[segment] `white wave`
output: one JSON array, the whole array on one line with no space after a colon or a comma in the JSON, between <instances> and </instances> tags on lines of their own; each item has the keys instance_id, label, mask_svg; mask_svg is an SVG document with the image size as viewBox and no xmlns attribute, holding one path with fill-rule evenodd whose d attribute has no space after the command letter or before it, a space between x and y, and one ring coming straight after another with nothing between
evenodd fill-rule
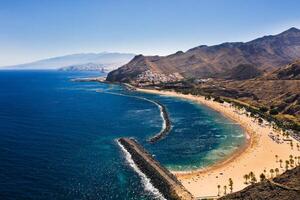
<instances>
[{"instance_id":1,"label":"white wave","mask_svg":"<svg viewBox=\"0 0 300 200\"><path fill-rule=\"evenodd\" d=\"M161 118L163 122L162 125L162 127L160 133L157 134L160 134L166 129L167 123L164 117L163 110L162 106L155 102L150 100L152 102L159 107L160 113Z\"/></svg>"},{"instance_id":2,"label":"white wave","mask_svg":"<svg viewBox=\"0 0 300 200\"><path fill-rule=\"evenodd\" d=\"M152 185L149 178L140 170L134 162L131 155L118 140L117 142L124 154L125 158L128 163L133 169L140 177L145 190L152 193L154 198L158 200L166 200L163 196L159 191L159 190Z\"/></svg>"},{"instance_id":3,"label":"white wave","mask_svg":"<svg viewBox=\"0 0 300 200\"><path fill-rule=\"evenodd\" d=\"M238 135L230 135L234 138L242 138L246 136L244 134L240 134Z\"/></svg>"},{"instance_id":4,"label":"white wave","mask_svg":"<svg viewBox=\"0 0 300 200\"><path fill-rule=\"evenodd\" d=\"M175 131L176 133L180 133L191 130L188 128L176 128Z\"/></svg>"}]
</instances>

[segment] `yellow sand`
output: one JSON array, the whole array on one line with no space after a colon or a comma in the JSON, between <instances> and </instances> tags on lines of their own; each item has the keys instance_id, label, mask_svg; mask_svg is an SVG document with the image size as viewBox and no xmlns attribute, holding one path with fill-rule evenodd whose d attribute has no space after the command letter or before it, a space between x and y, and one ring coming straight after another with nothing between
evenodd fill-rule
<instances>
[{"instance_id":1,"label":"yellow sand","mask_svg":"<svg viewBox=\"0 0 300 200\"><path fill-rule=\"evenodd\" d=\"M259 176L262 172L269 178L271 178L270 169L278 168L281 174L285 171L285 161L288 160L290 155L296 156L300 156L300 152L297 148L297 141L293 139L293 150L289 142L278 144L267 135L271 132L275 135L279 134L279 132L275 132L270 126L262 125L264 126L259 125L253 118L249 117L241 111L239 111L226 102L222 104L211 100L205 100L204 97L190 95L186 95L170 91L163 91L143 89L138 89L138 91L185 98L207 106L219 112L225 116L239 123L245 130L247 140L246 145L240 148L228 158L224 158L224 161L221 162L207 168L188 172L173 172L186 188L196 197L217 197L218 193L218 189L217 186L220 185L220 196L224 195L224 186L227 185L227 193L231 193L228 186L230 177L233 181L233 191L237 191L242 189L247 186L243 177L245 174L249 174L250 171L254 172L257 180L260 180ZM282 167L280 167L280 158L282 161ZM280 133L280 139L284 139ZM297 159L294 163L298 163ZM277 155L278 159L274 156Z\"/></svg>"}]
</instances>

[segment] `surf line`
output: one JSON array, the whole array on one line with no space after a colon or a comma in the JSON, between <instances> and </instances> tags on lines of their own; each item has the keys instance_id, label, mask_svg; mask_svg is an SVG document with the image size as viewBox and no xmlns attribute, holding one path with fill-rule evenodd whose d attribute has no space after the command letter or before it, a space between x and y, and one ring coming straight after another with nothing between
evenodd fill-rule
<instances>
[{"instance_id":1,"label":"surf line","mask_svg":"<svg viewBox=\"0 0 300 200\"><path fill-rule=\"evenodd\" d=\"M141 179L145 190L152 193L155 199L162 200L166 200L164 197L157 188L153 186L150 180L139 168L135 163L132 158L132 156L118 140L116 140L117 143L121 149L124 154L124 156L126 160L130 167L132 167L134 171L138 174Z\"/></svg>"},{"instance_id":2,"label":"surf line","mask_svg":"<svg viewBox=\"0 0 300 200\"><path fill-rule=\"evenodd\" d=\"M98 90L97 92L105 93L115 95L124 96L139 99L146 101L147 101L154 104L158 107L160 112L160 116L162 120L162 127L159 133L156 134L148 139L148 142L153 143L154 143L162 139L170 132L171 128L171 123L167 110L165 106L159 102L142 97L131 95L124 94L112 92L106 91L102 91Z\"/></svg>"}]
</instances>

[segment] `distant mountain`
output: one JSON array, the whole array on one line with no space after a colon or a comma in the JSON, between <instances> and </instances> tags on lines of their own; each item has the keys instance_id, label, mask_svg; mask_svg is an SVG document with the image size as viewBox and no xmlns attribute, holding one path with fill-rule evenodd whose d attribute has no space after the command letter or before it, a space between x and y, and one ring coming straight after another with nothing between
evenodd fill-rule
<instances>
[{"instance_id":1,"label":"distant mountain","mask_svg":"<svg viewBox=\"0 0 300 200\"><path fill-rule=\"evenodd\" d=\"M134 54L122 53L110 53L105 52L101 53L89 53L75 54L57 57L41 60L35 62L17 65L4 67L4 68L9 69L59 69L59 68L71 66L76 65L86 65L90 63L92 63L95 65L102 65L105 70L110 71L119 67L125 64L129 61L134 57Z\"/></svg>"},{"instance_id":2,"label":"distant mountain","mask_svg":"<svg viewBox=\"0 0 300 200\"><path fill-rule=\"evenodd\" d=\"M73 65L60 68L58 69L61 71L99 71L104 72L111 71L113 68L114 67L110 68L109 66L101 64L90 63L86 63L86 64Z\"/></svg>"},{"instance_id":3,"label":"distant mountain","mask_svg":"<svg viewBox=\"0 0 300 200\"><path fill-rule=\"evenodd\" d=\"M163 74L167 75L171 74L178 73L185 78L198 78L219 77L226 72L240 65L250 65L261 71L270 71L294 61L295 60L300 58L300 29L292 28L277 35L271 36L265 36L245 43L241 42L225 43L219 45L211 46L202 45L191 49L186 52L180 51L174 54L167 56L147 56L139 55L134 57L129 63L114 71L108 74L107 80L111 81L134 82L140 74L144 73L149 70L155 73Z\"/></svg>"}]
</instances>

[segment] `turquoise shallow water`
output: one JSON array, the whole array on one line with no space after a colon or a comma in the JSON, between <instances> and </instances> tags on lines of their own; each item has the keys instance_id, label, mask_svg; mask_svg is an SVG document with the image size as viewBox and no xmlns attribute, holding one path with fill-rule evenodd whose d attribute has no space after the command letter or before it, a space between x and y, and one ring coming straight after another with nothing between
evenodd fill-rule
<instances>
[{"instance_id":1,"label":"turquoise shallow water","mask_svg":"<svg viewBox=\"0 0 300 200\"><path fill-rule=\"evenodd\" d=\"M240 126L225 118L215 111L186 100L163 96L128 92L118 85L111 85L96 83L70 82L71 78L99 75L94 73L80 73L45 71L0 71L0 199L154 199L153 194L145 189L140 177L127 163L119 147L115 142L116 138L126 136L134 137L141 143L165 166L170 169L181 170L187 170L207 166L216 162L233 151L244 142L243 132ZM155 144L147 144L147 138L160 131L162 123L159 110L154 103L137 98L101 92L97 90L148 98L158 101L165 105L169 113L172 124L172 130L166 138Z\"/></svg>"}]
</instances>

